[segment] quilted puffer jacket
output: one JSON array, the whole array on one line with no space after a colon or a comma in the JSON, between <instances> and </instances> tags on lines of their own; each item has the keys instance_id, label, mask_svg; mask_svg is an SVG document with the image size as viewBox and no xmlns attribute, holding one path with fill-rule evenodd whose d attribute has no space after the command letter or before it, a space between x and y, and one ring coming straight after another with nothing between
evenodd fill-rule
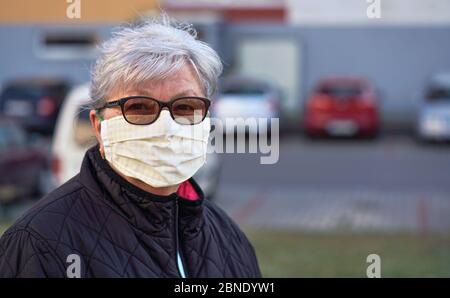
<instances>
[{"instance_id":1,"label":"quilted puffer jacket","mask_svg":"<svg viewBox=\"0 0 450 298\"><path fill-rule=\"evenodd\" d=\"M77 272L72 266L77 261L80 277L261 277L253 247L234 222L219 208L212 202L206 200L199 186L191 179L181 185L178 192L168 196L160 196L148 193L134 186L117 174L101 156L96 146L86 152L79 174L41 200L20 218L0 239L0 277L68 277L69 272Z\"/></svg>"}]
</instances>

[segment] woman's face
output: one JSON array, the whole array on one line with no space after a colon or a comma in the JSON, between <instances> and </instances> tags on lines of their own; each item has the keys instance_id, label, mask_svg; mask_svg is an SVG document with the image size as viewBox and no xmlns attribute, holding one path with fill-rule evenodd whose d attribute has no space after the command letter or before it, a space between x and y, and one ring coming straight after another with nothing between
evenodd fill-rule
<instances>
[{"instance_id":1,"label":"woman's face","mask_svg":"<svg viewBox=\"0 0 450 298\"><path fill-rule=\"evenodd\" d=\"M174 98L185 96L197 96L204 97L205 95L197 74L194 69L190 64L186 64L176 73L160 81L149 81L135 88L113 92L107 101L114 101L129 96L135 96L140 95L147 96L166 102ZM103 146L100 134L101 123L93 110L90 113L90 119L95 132L96 137L100 146L101 152L103 152ZM102 115L105 120L122 114L119 106L102 110Z\"/></svg>"}]
</instances>

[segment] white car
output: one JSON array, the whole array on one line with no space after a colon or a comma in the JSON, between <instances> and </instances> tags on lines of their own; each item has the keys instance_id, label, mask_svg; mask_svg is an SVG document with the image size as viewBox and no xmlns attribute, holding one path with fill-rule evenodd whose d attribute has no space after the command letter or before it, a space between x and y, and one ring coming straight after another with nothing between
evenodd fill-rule
<instances>
[{"instance_id":1,"label":"white car","mask_svg":"<svg viewBox=\"0 0 450 298\"><path fill-rule=\"evenodd\" d=\"M445 141L450 140L450 73L443 73L433 76L427 89L425 97L420 106L417 125L417 134L421 140L430 141Z\"/></svg>"},{"instance_id":2,"label":"white car","mask_svg":"<svg viewBox=\"0 0 450 298\"><path fill-rule=\"evenodd\" d=\"M83 158L87 149L96 144L96 140L92 130L89 118L89 109L84 107L90 99L89 94L89 85L85 84L74 88L69 94L62 107L56 125L52 147L52 168L54 185L58 186L65 182L74 176L79 172ZM216 191L218 184L221 165L221 160L217 154L213 153L207 155L207 162L196 174L194 178L200 186L208 199L212 199Z\"/></svg>"},{"instance_id":3,"label":"white car","mask_svg":"<svg viewBox=\"0 0 450 298\"><path fill-rule=\"evenodd\" d=\"M271 118L280 118L280 112L281 93L277 87L262 79L240 76L232 76L227 78L223 79L218 96L212 103L212 108L214 116L221 121L224 132L232 133L238 126L238 122L227 122L234 124L233 127L227 127L226 121L241 119L248 124L246 128L248 132L253 134L258 132L259 124L260 119L266 119L269 125ZM253 126L251 119L257 120Z\"/></svg>"}]
</instances>

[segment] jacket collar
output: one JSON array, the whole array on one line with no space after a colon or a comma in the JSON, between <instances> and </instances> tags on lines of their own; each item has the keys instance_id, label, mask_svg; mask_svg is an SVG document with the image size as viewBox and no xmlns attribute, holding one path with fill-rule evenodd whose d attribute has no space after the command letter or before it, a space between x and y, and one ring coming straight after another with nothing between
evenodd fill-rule
<instances>
[{"instance_id":1,"label":"jacket collar","mask_svg":"<svg viewBox=\"0 0 450 298\"><path fill-rule=\"evenodd\" d=\"M110 204L120 212L125 215L128 220L139 229L152 232L164 230L164 227L170 226L175 220L175 215L174 208L179 208L179 216L181 228L181 232L187 234L198 232L199 228L203 221L203 210L204 194L196 182L191 178L180 187L178 194L174 193L167 196L156 195L145 191L131 184L113 170L107 161L103 159L100 154L98 144L87 151L83 161L79 176L80 182L88 189L103 198Z\"/></svg>"}]
</instances>

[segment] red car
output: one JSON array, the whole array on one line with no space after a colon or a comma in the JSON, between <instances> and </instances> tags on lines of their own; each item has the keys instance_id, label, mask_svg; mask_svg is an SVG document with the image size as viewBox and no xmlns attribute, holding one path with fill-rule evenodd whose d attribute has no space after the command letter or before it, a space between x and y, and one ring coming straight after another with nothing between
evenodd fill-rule
<instances>
[{"instance_id":1,"label":"red car","mask_svg":"<svg viewBox=\"0 0 450 298\"><path fill-rule=\"evenodd\" d=\"M375 89L366 79L358 77L340 77L330 77L320 80L312 92L306 103L304 118L304 126L306 133L310 136L352 136L373 137L377 135L379 128L379 112L378 102Z\"/></svg>"}]
</instances>

